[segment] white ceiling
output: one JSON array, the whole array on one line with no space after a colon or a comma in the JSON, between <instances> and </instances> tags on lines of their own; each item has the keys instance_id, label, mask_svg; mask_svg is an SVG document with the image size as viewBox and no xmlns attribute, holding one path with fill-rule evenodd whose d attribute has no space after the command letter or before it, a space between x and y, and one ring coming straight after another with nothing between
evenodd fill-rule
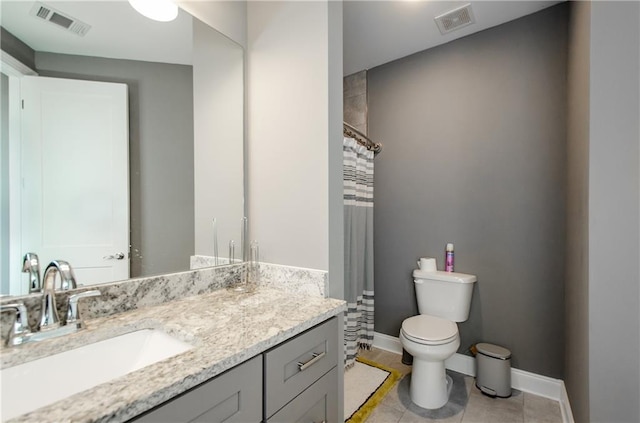
<instances>
[{"instance_id":1,"label":"white ceiling","mask_svg":"<svg viewBox=\"0 0 640 423\"><path fill-rule=\"evenodd\" d=\"M35 2L31 0L1 0L1 25L36 51L41 51L102 57L185 64L192 64L192 17L181 8L177 20L166 23L153 21L138 14L125 0L91 1L74 1L46 0L41 2L92 26L84 38L28 14ZM371 68L538 11L561 2L540 0L528 1L471 1L476 23L443 36L439 31L433 18L456 7L469 3L464 1L397 0L381 1L343 0L344 76Z\"/></svg>"},{"instance_id":2,"label":"white ceiling","mask_svg":"<svg viewBox=\"0 0 640 423\"><path fill-rule=\"evenodd\" d=\"M397 0L391 1L364 1L353 0L344 2L343 13L344 76L392 61L512 20L530 14L561 2L559 1L418 1ZM471 2L476 23L444 35L440 33L434 20L436 16Z\"/></svg>"},{"instance_id":3,"label":"white ceiling","mask_svg":"<svg viewBox=\"0 0 640 423\"><path fill-rule=\"evenodd\" d=\"M41 2L50 7L92 26L84 38L28 13L36 2L29 0L0 0L1 23L4 28L35 50L39 51L158 62L185 64L192 64L192 17L181 9L177 18L171 22L157 22L144 17L135 11L127 1L118 0L102 1L67 1L45 0Z\"/></svg>"}]
</instances>

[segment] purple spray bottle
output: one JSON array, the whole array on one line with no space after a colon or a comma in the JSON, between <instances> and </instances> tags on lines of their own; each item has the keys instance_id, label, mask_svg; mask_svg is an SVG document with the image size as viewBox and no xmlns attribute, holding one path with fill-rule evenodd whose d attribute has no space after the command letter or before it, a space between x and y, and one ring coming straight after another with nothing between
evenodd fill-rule
<instances>
[{"instance_id":1,"label":"purple spray bottle","mask_svg":"<svg viewBox=\"0 0 640 423\"><path fill-rule=\"evenodd\" d=\"M447 243L446 247L445 258L445 271L448 272L454 272L454 247L453 243Z\"/></svg>"}]
</instances>

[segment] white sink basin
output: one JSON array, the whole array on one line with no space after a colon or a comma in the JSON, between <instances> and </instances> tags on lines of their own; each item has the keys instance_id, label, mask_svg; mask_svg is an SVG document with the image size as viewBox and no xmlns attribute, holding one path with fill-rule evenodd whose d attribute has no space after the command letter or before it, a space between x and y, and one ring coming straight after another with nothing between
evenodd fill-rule
<instances>
[{"instance_id":1,"label":"white sink basin","mask_svg":"<svg viewBox=\"0 0 640 423\"><path fill-rule=\"evenodd\" d=\"M193 347L156 329L144 329L118 336L64 352L5 369L0 371L1 387L1 413L2 421L21 415L147 366L186 351Z\"/></svg>"}]
</instances>

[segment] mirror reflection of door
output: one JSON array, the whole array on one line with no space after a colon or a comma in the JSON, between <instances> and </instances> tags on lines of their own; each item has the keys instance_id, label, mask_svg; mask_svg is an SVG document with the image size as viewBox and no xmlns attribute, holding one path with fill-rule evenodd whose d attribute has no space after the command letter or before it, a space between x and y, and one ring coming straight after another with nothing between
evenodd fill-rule
<instances>
[{"instance_id":1,"label":"mirror reflection of door","mask_svg":"<svg viewBox=\"0 0 640 423\"><path fill-rule=\"evenodd\" d=\"M10 107L9 97L10 83L10 76L6 74L5 66L3 66L3 71L0 75L0 136L1 140L0 147L0 294L8 294L10 290L9 283L10 279L9 270L11 267L8 253L10 245L9 241L10 237L10 207L9 209L10 198L9 183L10 179L9 158L10 150L9 141L10 133L9 129ZM20 107L16 105L16 110Z\"/></svg>"},{"instance_id":2,"label":"mirror reflection of door","mask_svg":"<svg viewBox=\"0 0 640 423\"><path fill-rule=\"evenodd\" d=\"M28 282L22 279L20 271L22 265L21 232L22 218L20 214L21 190L21 172L20 168L21 140L21 103L20 82L23 77L37 74L34 70L7 55L3 51L1 59L2 63L0 76L1 84L0 94L1 136L2 141L0 152L0 196L1 200L0 217L0 295L13 295L26 294L28 290Z\"/></svg>"},{"instance_id":3,"label":"mirror reflection of door","mask_svg":"<svg viewBox=\"0 0 640 423\"><path fill-rule=\"evenodd\" d=\"M40 77L24 77L21 81L22 104L21 188L22 250L38 253L43 269L51 260L60 259L68 261L74 269L79 284L105 282L129 278L129 203L127 86L123 84Z\"/></svg>"},{"instance_id":4,"label":"mirror reflection of door","mask_svg":"<svg viewBox=\"0 0 640 423\"><path fill-rule=\"evenodd\" d=\"M221 255L225 257L229 240L240 241L240 221L244 214L244 52L242 47L183 10L173 22L155 22L139 14L125 1L77 1L47 0L46 4L65 15L92 26L83 38L31 13L34 3L21 1L0 1L3 46L0 71L8 71L7 62L19 70L9 81L9 90L0 92L15 91L24 75L107 82L127 83L129 100L129 236L131 252L128 277L142 277L188 270L193 255L213 256L213 222L216 218ZM5 174L15 175L14 170L20 166L20 156L12 153L15 149L9 148L9 153L0 157L0 171L2 175L2 209L0 215L0 294L27 293L28 275L21 273L23 254L29 251L20 247L23 216L12 211L22 199L4 187ZM205 18L213 13L210 6L200 2L179 2ZM18 117L15 134L8 137L10 144L20 143L20 106L10 106L9 112ZM8 241L18 252L8 254Z\"/></svg>"}]
</instances>

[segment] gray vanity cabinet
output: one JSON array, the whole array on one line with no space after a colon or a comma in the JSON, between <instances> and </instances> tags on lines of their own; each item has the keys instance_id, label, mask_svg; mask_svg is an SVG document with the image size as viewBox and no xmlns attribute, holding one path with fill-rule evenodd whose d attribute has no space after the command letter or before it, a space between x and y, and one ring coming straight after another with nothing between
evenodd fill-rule
<instances>
[{"instance_id":1,"label":"gray vanity cabinet","mask_svg":"<svg viewBox=\"0 0 640 423\"><path fill-rule=\"evenodd\" d=\"M275 414L268 419L268 423L282 423L303 422L305 423L336 422L340 421L339 417L338 402L338 389L336 389L338 381L337 366L299 395Z\"/></svg>"},{"instance_id":2,"label":"gray vanity cabinet","mask_svg":"<svg viewBox=\"0 0 640 423\"><path fill-rule=\"evenodd\" d=\"M332 318L265 353L265 388L266 392L265 401L265 417L269 419L283 407L312 385L337 365L339 348L338 341L338 318ZM277 420L281 421L298 421L296 420ZM339 421L333 419L327 421ZM334 386L338 386L336 381Z\"/></svg>"},{"instance_id":3,"label":"gray vanity cabinet","mask_svg":"<svg viewBox=\"0 0 640 423\"><path fill-rule=\"evenodd\" d=\"M136 419L135 423L195 423L234 422L241 423L260 422L262 418L262 355L243 363L177 397Z\"/></svg>"},{"instance_id":4,"label":"gray vanity cabinet","mask_svg":"<svg viewBox=\"0 0 640 423\"><path fill-rule=\"evenodd\" d=\"M135 422L155 423L208 422L275 423L306 422L342 422L340 378L338 363L343 346L341 342L341 315L330 319L300 334L245 362L138 417Z\"/></svg>"}]
</instances>

